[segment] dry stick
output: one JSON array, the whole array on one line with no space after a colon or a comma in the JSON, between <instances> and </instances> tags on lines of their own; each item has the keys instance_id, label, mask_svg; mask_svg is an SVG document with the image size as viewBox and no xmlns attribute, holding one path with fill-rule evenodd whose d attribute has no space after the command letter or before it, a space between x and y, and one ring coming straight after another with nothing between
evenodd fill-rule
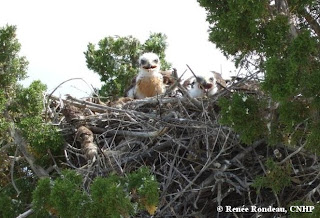
<instances>
[{"instance_id":1,"label":"dry stick","mask_svg":"<svg viewBox=\"0 0 320 218\"><path fill-rule=\"evenodd\" d=\"M120 170L118 171L120 171L120 175L123 175L124 173L123 167L121 167L121 162L118 160L120 156L119 154L118 157L116 157L115 152L111 152L111 154L113 158L113 159L117 165ZM105 156L104 152L107 152L105 151L104 150L103 155Z\"/></svg>"},{"instance_id":2,"label":"dry stick","mask_svg":"<svg viewBox=\"0 0 320 218\"><path fill-rule=\"evenodd\" d=\"M166 181L172 181L173 172L174 166L174 164L178 155L177 155L180 149L180 147L178 144L177 149L177 150L172 161L171 160L170 166L168 172L169 170L168 174L168 178L169 178L171 179Z\"/></svg>"},{"instance_id":3,"label":"dry stick","mask_svg":"<svg viewBox=\"0 0 320 218\"><path fill-rule=\"evenodd\" d=\"M13 143L7 143L7 144L2 146L1 148L0 146L0 152L4 151L6 149L11 147L12 145L13 147ZM5 140L1 140L0 143L0 145L2 145L4 141Z\"/></svg>"},{"instance_id":4,"label":"dry stick","mask_svg":"<svg viewBox=\"0 0 320 218\"><path fill-rule=\"evenodd\" d=\"M202 109L202 105L201 104L197 99L193 98L190 96L188 91L179 83L178 82L178 86L180 90L183 94L189 101L192 104L199 109Z\"/></svg>"},{"instance_id":5,"label":"dry stick","mask_svg":"<svg viewBox=\"0 0 320 218\"><path fill-rule=\"evenodd\" d=\"M281 207L280 201L275 191L273 189L272 191L276 199L278 206L279 207ZM258 161L261 167L265 174L267 174L267 172L264 166L259 157L258 156ZM255 154L257 155L256 151L254 149Z\"/></svg>"},{"instance_id":6,"label":"dry stick","mask_svg":"<svg viewBox=\"0 0 320 218\"><path fill-rule=\"evenodd\" d=\"M61 175L61 171L58 166L49 148L48 151L48 152L50 156L54 163L53 169L54 168L56 170L59 175Z\"/></svg>"},{"instance_id":7,"label":"dry stick","mask_svg":"<svg viewBox=\"0 0 320 218\"><path fill-rule=\"evenodd\" d=\"M201 85L201 81L200 80L189 66L187 63L186 65L189 69L193 75L196 79L199 84Z\"/></svg>"},{"instance_id":8,"label":"dry stick","mask_svg":"<svg viewBox=\"0 0 320 218\"><path fill-rule=\"evenodd\" d=\"M14 157L11 162L10 173L11 176L10 176L12 184L17 193L17 196L19 196L21 192L17 187L14 180L13 172L14 170L14 166L16 158L18 151L18 147L17 147L15 152Z\"/></svg>"},{"instance_id":9,"label":"dry stick","mask_svg":"<svg viewBox=\"0 0 320 218\"><path fill-rule=\"evenodd\" d=\"M34 212L33 209L30 209L25 212L17 216L17 218L25 218L32 214Z\"/></svg>"},{"instance_id":10,"label":"dry stick","mask_svg":"<svg viewBox=\"0 0 320 218\"><path fill-rule=\"evenodd\" d=\"M218 184L217 191L217 195L216 199L217 199L218 206L221 206L222 198L221 190L221 186L222 182L220 178L217 182ZM218 215L219 217L219 214Z\"/></svg>"},{"instance_id":11,"label":"dry stick","mask_svg":"<svg viewBox=\"0 0 320 218\"><path fill-rule=\"evenodd\" d=\"M142 152L143 153L139 153L129 156L131 157L122 158L122 163L124 163L126 164L130 162L134 161L138 159L144 159L148 157L150 153L154 152L159 151L165 150L167 148L171 148L172 146L172 141L166 141L166 142L159 144Z\"/></svg>"},{"instance_id":12,"label":"dry stick","mask_svg":"<svg viewBox=\"0 0 320 218\"><path fill-rule=\"evenodd\" d=\"M147 138L154 138L162 135L166 133L169 129L168 127L163 127L162 129L155 131L145 132L141 132L122 130L110 130L103 128L93 126L89 126L89 127L92 131L96 133L112 135L112 136L117 135L129 136Z\"/></svg>"},{"instance_id":13,"label":"dry stick","mask_svg":"<svg viewBox=\"0 0 320 218\"><path fill-rule=\"evenodd\" d=\"M311 200L312 196L313 195L317 192L320 193L320 184L318 185L309 192L308 193L306 196L308 199L306 199L312 202L312 198Z\"/></svg>"},{"instance_id":14,"label":"dry stick","mask_svg":"<svg viewBox=\"0 0 320 218\"><path fill-rule=\"evenodd\" d=\"M77 153L82 154L82 153L81 149L76 148L71 145L70 144L66 142L65 145L68 149L69 147L71 151L72 149L72 151Z\"/></svg>"},{"instance_id":15,"label":"dry stick","mask_svg":"<svg viewBox=\"0 0 320 218\"><path fill-rule=\"evenodd\" d=\"M82 78L72 78L67 80L66 80L62 82L48 95L48 99L51 98L51 97L56 90L62 85L67 82L71 81L72 80L82 80L84 82L91 88L89 84ZM96 94L95 91L94 93Z\"/></svg>"},{"instance_id":16,"label":"dry stick","mask_svg":"<svg viewBox=\"0 0 320 218\"><path fill-rule=\"evenodd\" d=\"M248 76L235 83L234 83L230 86L227 88L225 86L224 90L220 91L213 95L214 97L214 101L216 101L222 96L226 95L226 94L231 92L232 93L231 89L236 88L241 85L253 78L254 75L249 75L251 76ZM239 72L241 69L240 67Z\"/></svg>"},{"instance_id":17,"label":"dry stick","mask_svg":"<svg viewBox=\"0 0 320 218\"><path fill-rule=\"evenodd\" d=\"M73 78L66 80L62 82L48 95L47 99L50 99L53 94L59 87L65 83L70 81L73 80L82 80L84 82L90 87L88 83L82 78ZM46 105L45 120L47 120L47 107ZM96 94L95 91L94 93Z\"/></svg>"},{"instance_id":18,"label":"dry stick","mask_svg":"<svg viewBox=\"0 0 320 218\"><path fill-rule=\"evenodd\" d=\"M207 188L207 185L208 187L210 183L211 184L215 179L215 174L213 174L211 175L204 180L200 185L201 188L202 186L202 189ZM198 194L196 193L192 193L186 197L186 202L190 202L192 198L193 198L195 194Z\"/></svg>"},{"instance_id":19,"label":"dry stick","mask_svg":"<svg viewBox=\"0 0 320 218\"><path fill-rule=\"evenodd\" d=\"M193 182L191 181L186 177L188 176L185 176L182 172L181 173L179 169L176 169L178 168L173 166L171 167L172 164L170 164L170 171L172 167L173 170L174 169L178 174L179 172L179 175L185 179L185 180L189 183ZM177 154L175 155L173 156L175 156L173 161L172 162L173 164L176 160L176 158ZM171 171L169 175L173 174L171 173Z\"/></svg>"},{"instance_id":20,"label":"dry stick","mask_svg":"<svg viewBox=\"0 0 320 218\"><path fill-rule=\"evenodd\" d=\"M108 109L99 107L96 106L103 106L101 105L96 105L92 106L88 104L90 102L82 101L86 103L80 103L72 100L62 99L59 98L55 96L51 96L50 98L56 100L60 101L60 100L64 103L70 104L75 106L76 107L80 108L84 108L84 106L85 106L91 110L97 112L104 113L108 111Z\"/></svg>"},{"instance_id":21,"label":"dry stick","mask_svg":"<svg viewBox=\"0 0 320 218\"><path fill-rule=\"evenodd\" d=\"M165 96L170 92L176 87L177 87L181 80L183 76L187 71L187 68L178 79L176 79L175 83L168 88L165 93Z\"/></svg>"},{"instance_id":22,"label":"dry stick","mask_svg":"<svg viewBox=\"0 0 320 218\"><path fill-rule=\"evenodd\" d=\"M125 107L133 105L137 107L141 104L141 105L148 104L157 104L159 100L153 97L147 97L149 98L139 99L135 99L134 101L130 101L124 104L123 106L125 109ZM164 103L176 103L183 99L184 98L179 99L181 98L165 97L163 98L161 98L161 102Z\"/></svg>"},{"instance_id":23,"label":"dry stick","mask_svg":"<svg viewBox=\"0 0 320 218\"><path fill-rule=\"evenodd\" d=\"M106 156L103 152L104 157L106 157L109 164L112 170L117 172L120 176L121 175L123 174L123 170L119 164L118 167L121 170L115 170L112 164L110 157L107 154ZM121 124L120 122L116 130L114 130L115 132L112 138L112 140L110 144L112 145L113 144L115 139L117 135L118 130L119 132L120 124Z\"/></svg>"},{"instance_id":24,"label":"dry stick","mask_svg":"<svg viewBox=\"0 0 320 218\"><path fill-rule=\"evenodd\" d=\"M222 148L218 155L212 160L210 161L209 157L206 162L200 171L188 185L173 198L162 210L163 211L164 211L169 207L170 207L172 203L176 201L184 192L191 187L194 183L202 174L212 163L216 161L216 160L221 154L223 150L223 148ZM224 148L225 144L225 142L223 146Z\"/></svg>"},{"instance_id":25,"label":"dry stick","mask_svg":"<svg viewBox=\"0 0 320 218\"><path fill-rule=\"evenodd\" d=\"M190 96L187 90L178 82L177 82L173 85L177 85L181 92L182 92L184 96L186 96L189 101L196 106L196 107L201 108L201 106L200 102L195 99L191 97ZM195 75L194 73L188 65L187 66L197 79L198 79ZM184 74L186 72L185 70ZM181 75L180 79L182 77Z\"/></svg>"},{"instance_id":26,"label":"dry stick","mask_svg":"<svg viewBox=\"0 0 320 218\"><path fill-rule=\"evenodd\" d=\"M283 164L292 157L297 154L305 147L306 143L306 142L295 151L282 160L279 164L282 165Z\"/></svg>"},{"instance_id":27,"label":"dry stick","mask_svg":"<svg viewBox=\"0 0 320 218\"><path fill-rule=\"evenodd\" d=\"M249 147L248 147L240 153L233 158L231 159L230 163L223 166L220 168L224 171L228 169L231 165L233 163L235 163L241 160L242 159L250 152L256 147L261 144L265 142L264 138L254 143ZM192 183L190 183L172 200L174 201L170 201L166 207L161 210L163 211L166 209L175 201L182 195L182 193L186 191L202 173L204 168L207 166L209 166L213 163L211 160L210 164L206 165L207 163L205 164L198 174L192 181ZM200 184L204 186L205 186L215 180L215 175L217 174L213 174ZM219 194L219 189L218 191L218 195L216 199L217 202L221 202L224 197L222 197L221 192L221 190ZM192 197L194 196L190 196L190 200ZM218 184L218 189L219 187L219 182ZM216 159L212 160L215 161ZM216 155L219 156L221 155Z\"/></svg>"},{"instance_id":28,"label":"dry stick","mask_svg":"<svg viewBox=\"0 0 320 218\"><path fill-rule=\"evenodd\" d=\"M68 155L68 153L66 149L64 149L64 154L66 159L69 166L75 169L80 169L72 164Z\"/></svg>"},{"instance_id":29,"label":"dry stick","mask_svg":"<svg viewBox=\"0 0 320 218\"><path fill-rule=\"evenodd\" d=\"M127 110L115 108L103 105L97 104L74 98L74 97L69 96L70 101L67 102L72 103L72 101L73 101L77 102L83 105L87 105L92 106L95 108L103 110L104 112L109 111L113 111L125 113L129 113L131 115L138 115L143 116L149 118L156 118L156 116L154 115L149 114L132 110Z\"/></svg>"},{"instance_id":30,"label":"dry stick","mask_svg":"<svg viewBox=\"0 0 320 218\"><path fill-rule=\"evenodd\" d=\"M33 155L28 152L27 147L27 143L23 137L21 132L19 131L21 130L16 129L13 127L10 128L10 133L15 143L18 147L21 152L29 164L31 168L37 177L38 176L39 178L44 177L49 177L49 175L46 171L45 169L35 163L35 159Z\"/></svg>"}]
</instances>

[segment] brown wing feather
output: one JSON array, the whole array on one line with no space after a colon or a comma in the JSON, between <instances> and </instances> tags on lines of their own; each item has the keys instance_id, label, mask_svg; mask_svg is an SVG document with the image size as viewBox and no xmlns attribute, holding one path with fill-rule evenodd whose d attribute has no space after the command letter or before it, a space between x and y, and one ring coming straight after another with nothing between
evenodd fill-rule
<instances>
[{"instance_id":1,"label":"brown wing feather","mask_svg":"<svg viewBox=\"0 0 320 218\"><path fill-rule=\"evenodd\" d=\"M215 80L217 81L218 89L219 90L224 89L222 88L226 88L227 84L226 80L223 79L220 73L213 71L211 71L214 75Z\"/></svg>"},{"instance_id":2,"label":"brown wing feather","mask_svg":"<svg viewBox=\"0 0 320 218\"><path fill-rule=\"evenodd\" d=\"M168 70L166 71L160 71L161 75L162 73L163 78L163 82L165 85L169 85L169 86L173 84L175 82L175 78L174 75L175 71L172 71Z\"/></svg>"},{"instance_id":3,"label":"brown wing feather","mask_svg":"<svg viewBox=\"0 0 320 218\"><path fill-rule=\"evenodd\" d=\"M127 89L125 90L124 97L128 97L128 93L130 89L131 90L134 86L135 88L137 75L133 77L131 83Z\"/></svg>"}]
</instances>

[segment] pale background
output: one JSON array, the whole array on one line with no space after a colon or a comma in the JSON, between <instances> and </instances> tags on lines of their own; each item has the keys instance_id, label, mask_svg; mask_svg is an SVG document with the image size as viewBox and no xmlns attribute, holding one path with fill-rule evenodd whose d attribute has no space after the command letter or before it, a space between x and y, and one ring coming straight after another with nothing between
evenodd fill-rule
<instances>
[{"instance_id":1,"label":"pale background","mask_svg":"<svg viewBox=\"0 0 320 218\"><path fill-rule=\"evenodd\" d=\"M47 0L0 0L0 27L8 24L17 26L17 37L22 46L20 54L26 56L29 62L28 73L29 78L23 81L23 85L28 85L34 80L40 80L48 86L48 93L62 82L70 78L81 77L90 85L99 88L101 84L98 75L87 69L84 54L90 41L95 44L104 37L117 35L122 36L132 35L143 42L147 39L150 33L161 32L167 35L168 48L166 52L167 59L181 74L186 68L186 63L198 74L206 74L211 70L220 71L225 78L235 74L234 64L226 59L214 45L208 41L208 33L209 25L206 21L206 11L200 6L196 0L164 0L160 1L152 0L60 0L51 1ZM76 97L84 97L90 95L92 89L82 81L76 80L65 84L55 92L56 96L70 94Z\"/></svg>"}]
</instances>

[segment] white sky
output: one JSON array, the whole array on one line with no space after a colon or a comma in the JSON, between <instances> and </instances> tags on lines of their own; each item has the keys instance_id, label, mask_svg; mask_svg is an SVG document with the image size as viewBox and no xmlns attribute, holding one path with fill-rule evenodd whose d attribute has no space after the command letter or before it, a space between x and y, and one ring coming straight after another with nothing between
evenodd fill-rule
<instances>
[{"instance_id":1,"label":"white sky","mask_svg":"<svg viewBox=\"0 0 320 218\"><path fill-rule=\"evenodd\" d=\"M206 21L206 13L196 0L164 0L160 1L152 0L62 0L50 1L46 0L0 0L0 27L8 24L17 26L17 37L22 46L20 54L26 56L29 62L28 74L29 78L22 84L29 84L34 80L39 79L48 86L48 92L52 91L58 84L70 78L81 77L89 84L95 87L100 87L99 75L87 69L84 54L90 41L95 44L104 37L117 35L122 36L132 35L143 42L147 39L151 32L161 32L167 35L168 48L166 53L168 61L181 73L185 70L187 63L197 74L208 73L211 69L222 73L224 77L228 77L235 69L233 64L224 57L220 51L216 49L214 44L208 42L208 29L209 25ZM54 95L63 95L67 93L77 97L88 96L91 92L89 87L80 80L66 83L56 91Z\"/></svg>"}]
</instances>

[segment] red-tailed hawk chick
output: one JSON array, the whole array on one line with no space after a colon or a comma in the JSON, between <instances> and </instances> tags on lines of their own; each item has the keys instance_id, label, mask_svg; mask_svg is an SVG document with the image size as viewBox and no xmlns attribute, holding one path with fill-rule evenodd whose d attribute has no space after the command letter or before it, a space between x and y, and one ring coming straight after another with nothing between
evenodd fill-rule
<instances>
[{"instance_id":1,"label":"red-tailed hawk chick","mask_svg":"<svg viewBox=\"0 0 320 218\"><path fill-rule=\"evenodd\" d=\"M188 89L188 94L189 92L190 97L195 98L207 96L211 96L213 95L224 87L226 87L226 83L219 73L212 71L211 72L210 76L197 76L196 78L192 77L186 80L183 85Z\"/></svg>"},{"instance_id":2,"label":"red-tailed hawk chick","mask_svg":"<svg viewBox=\"0 0 320 218\"><path fill-rule=\"evenodd\" d=\"M160 60L157 54L151 53L144 53L139 59L139 72L136 78L133 79L133 83L127 93L126 93L128 97L138 99L155 96L161 94L165 93L165 86L163 82L163 76L160 72Z\"/></svg>"}]
</instances>

